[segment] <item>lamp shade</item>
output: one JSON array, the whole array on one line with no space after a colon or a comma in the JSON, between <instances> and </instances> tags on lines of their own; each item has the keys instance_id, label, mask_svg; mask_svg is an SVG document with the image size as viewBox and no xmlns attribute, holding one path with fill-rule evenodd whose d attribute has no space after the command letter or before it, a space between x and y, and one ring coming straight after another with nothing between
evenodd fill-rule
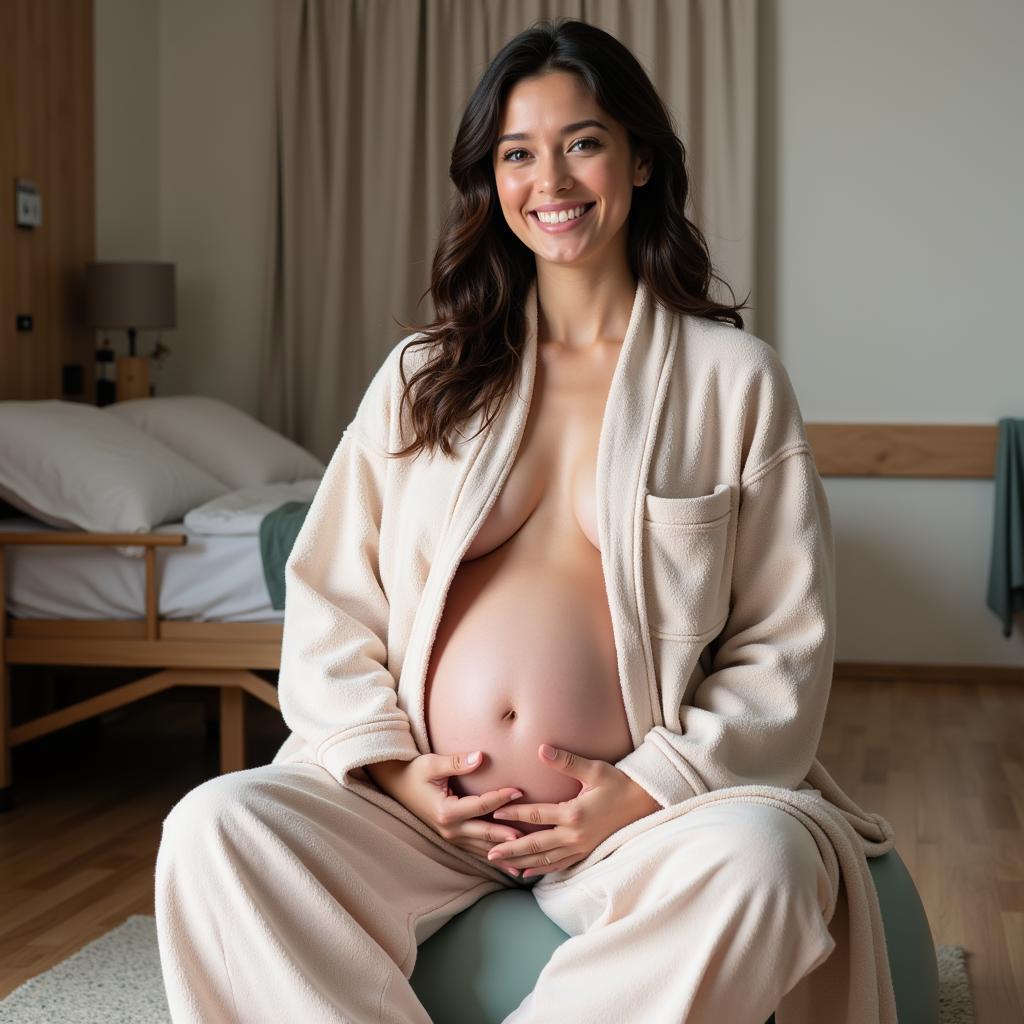
<instances>
[{"instance_id":1,"label":"lamp shade","mask_svg":"<svg viewBox=\"0 0 1024 1024\"><path fill-rule=\"evenodd\" d=\"M95 262L87 265L86 286L86 325L99 328L161 329L176 327L175 286L175 265L171 263L143 262Z\"/></svg>"}]
</instances>

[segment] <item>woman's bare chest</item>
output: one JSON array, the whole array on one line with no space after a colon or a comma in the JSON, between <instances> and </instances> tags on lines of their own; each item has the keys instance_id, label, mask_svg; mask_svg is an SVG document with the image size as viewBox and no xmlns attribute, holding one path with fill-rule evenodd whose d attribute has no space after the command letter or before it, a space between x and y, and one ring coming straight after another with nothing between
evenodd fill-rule
<instances>
[{"instance_id":1,"label":"woman's bare chest","mask_svg":"<svg viewBox=\"0 0 1024 1024\"><path fill-rule=\"evenodd\" d=\"M591 550L591 558L599 549L596 508L596 467L600 433L619 348L606 346L598 353L577 354L554 351L551 346L540 345L528 419L515 461L498 497L464 555L463 563L491 553L516 536L516 549L528 557L543 556L549 547L564 553L569 550Z\"/></svg>"}]
</instances>

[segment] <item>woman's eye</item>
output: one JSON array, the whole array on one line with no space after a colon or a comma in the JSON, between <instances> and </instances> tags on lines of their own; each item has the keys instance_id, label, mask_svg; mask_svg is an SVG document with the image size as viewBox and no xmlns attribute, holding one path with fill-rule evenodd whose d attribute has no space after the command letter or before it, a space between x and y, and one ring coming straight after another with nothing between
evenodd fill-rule
<instances>
[{"instance_id":1,"label":"woman's eye","mask_svg":"<svg viewBox=\"0 0 1024 1024\"><path fill-rule=\"evenodd\" d=\"M590 138L586 138L575 141L570 149L570 151L577 146L583 143L589 143L591 148L597 148L601 145L597 140ZM511 151L506 152L503 159L508 162L516 163L523 161L512 159L516 154L527 152L522 149L516 149Z\"/></svg>"}]
</instances>

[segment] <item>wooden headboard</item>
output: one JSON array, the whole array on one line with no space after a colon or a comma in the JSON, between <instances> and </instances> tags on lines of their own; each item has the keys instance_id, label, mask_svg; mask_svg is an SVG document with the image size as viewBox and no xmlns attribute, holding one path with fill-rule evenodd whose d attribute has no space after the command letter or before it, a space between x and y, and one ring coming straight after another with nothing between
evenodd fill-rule
<instances>
[{"instance_id":1,"label":"wooden headboard","mask_svg":"<svg viewBox=\"0 0 1024 1024\"><path fill-rule=\"evenodd\" d=\"M55 399L95 401L95 331L81 326L81 298L86 264L95 258L95 196L93 104L93 0L4 0L0 38L0 336L0 399ZM13 190L16 178L33 182L42 201L42 226L30 229L16 227ZM15 317L23 314L32 317L31 331L18 331ZM76 365L81 391L63 389L75 386Z\"/></svg>"}]
</instances>

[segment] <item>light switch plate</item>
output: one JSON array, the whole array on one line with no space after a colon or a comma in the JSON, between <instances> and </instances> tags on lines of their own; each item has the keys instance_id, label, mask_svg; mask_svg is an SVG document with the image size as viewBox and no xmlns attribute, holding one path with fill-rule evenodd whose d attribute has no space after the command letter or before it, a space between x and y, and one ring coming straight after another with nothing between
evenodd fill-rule
<instances>
[{"instance_id":1,"label":"light switch plate","mask_svg":"<svg viewBox=\"0 0 1024 1024\"><path fill-rule=\"evenodd\" d=\"M34 182L18 179L16 183L16 223L18 227L33 228L40 227L42 221L41 200Z\"/></svg>"}]
</instances>

